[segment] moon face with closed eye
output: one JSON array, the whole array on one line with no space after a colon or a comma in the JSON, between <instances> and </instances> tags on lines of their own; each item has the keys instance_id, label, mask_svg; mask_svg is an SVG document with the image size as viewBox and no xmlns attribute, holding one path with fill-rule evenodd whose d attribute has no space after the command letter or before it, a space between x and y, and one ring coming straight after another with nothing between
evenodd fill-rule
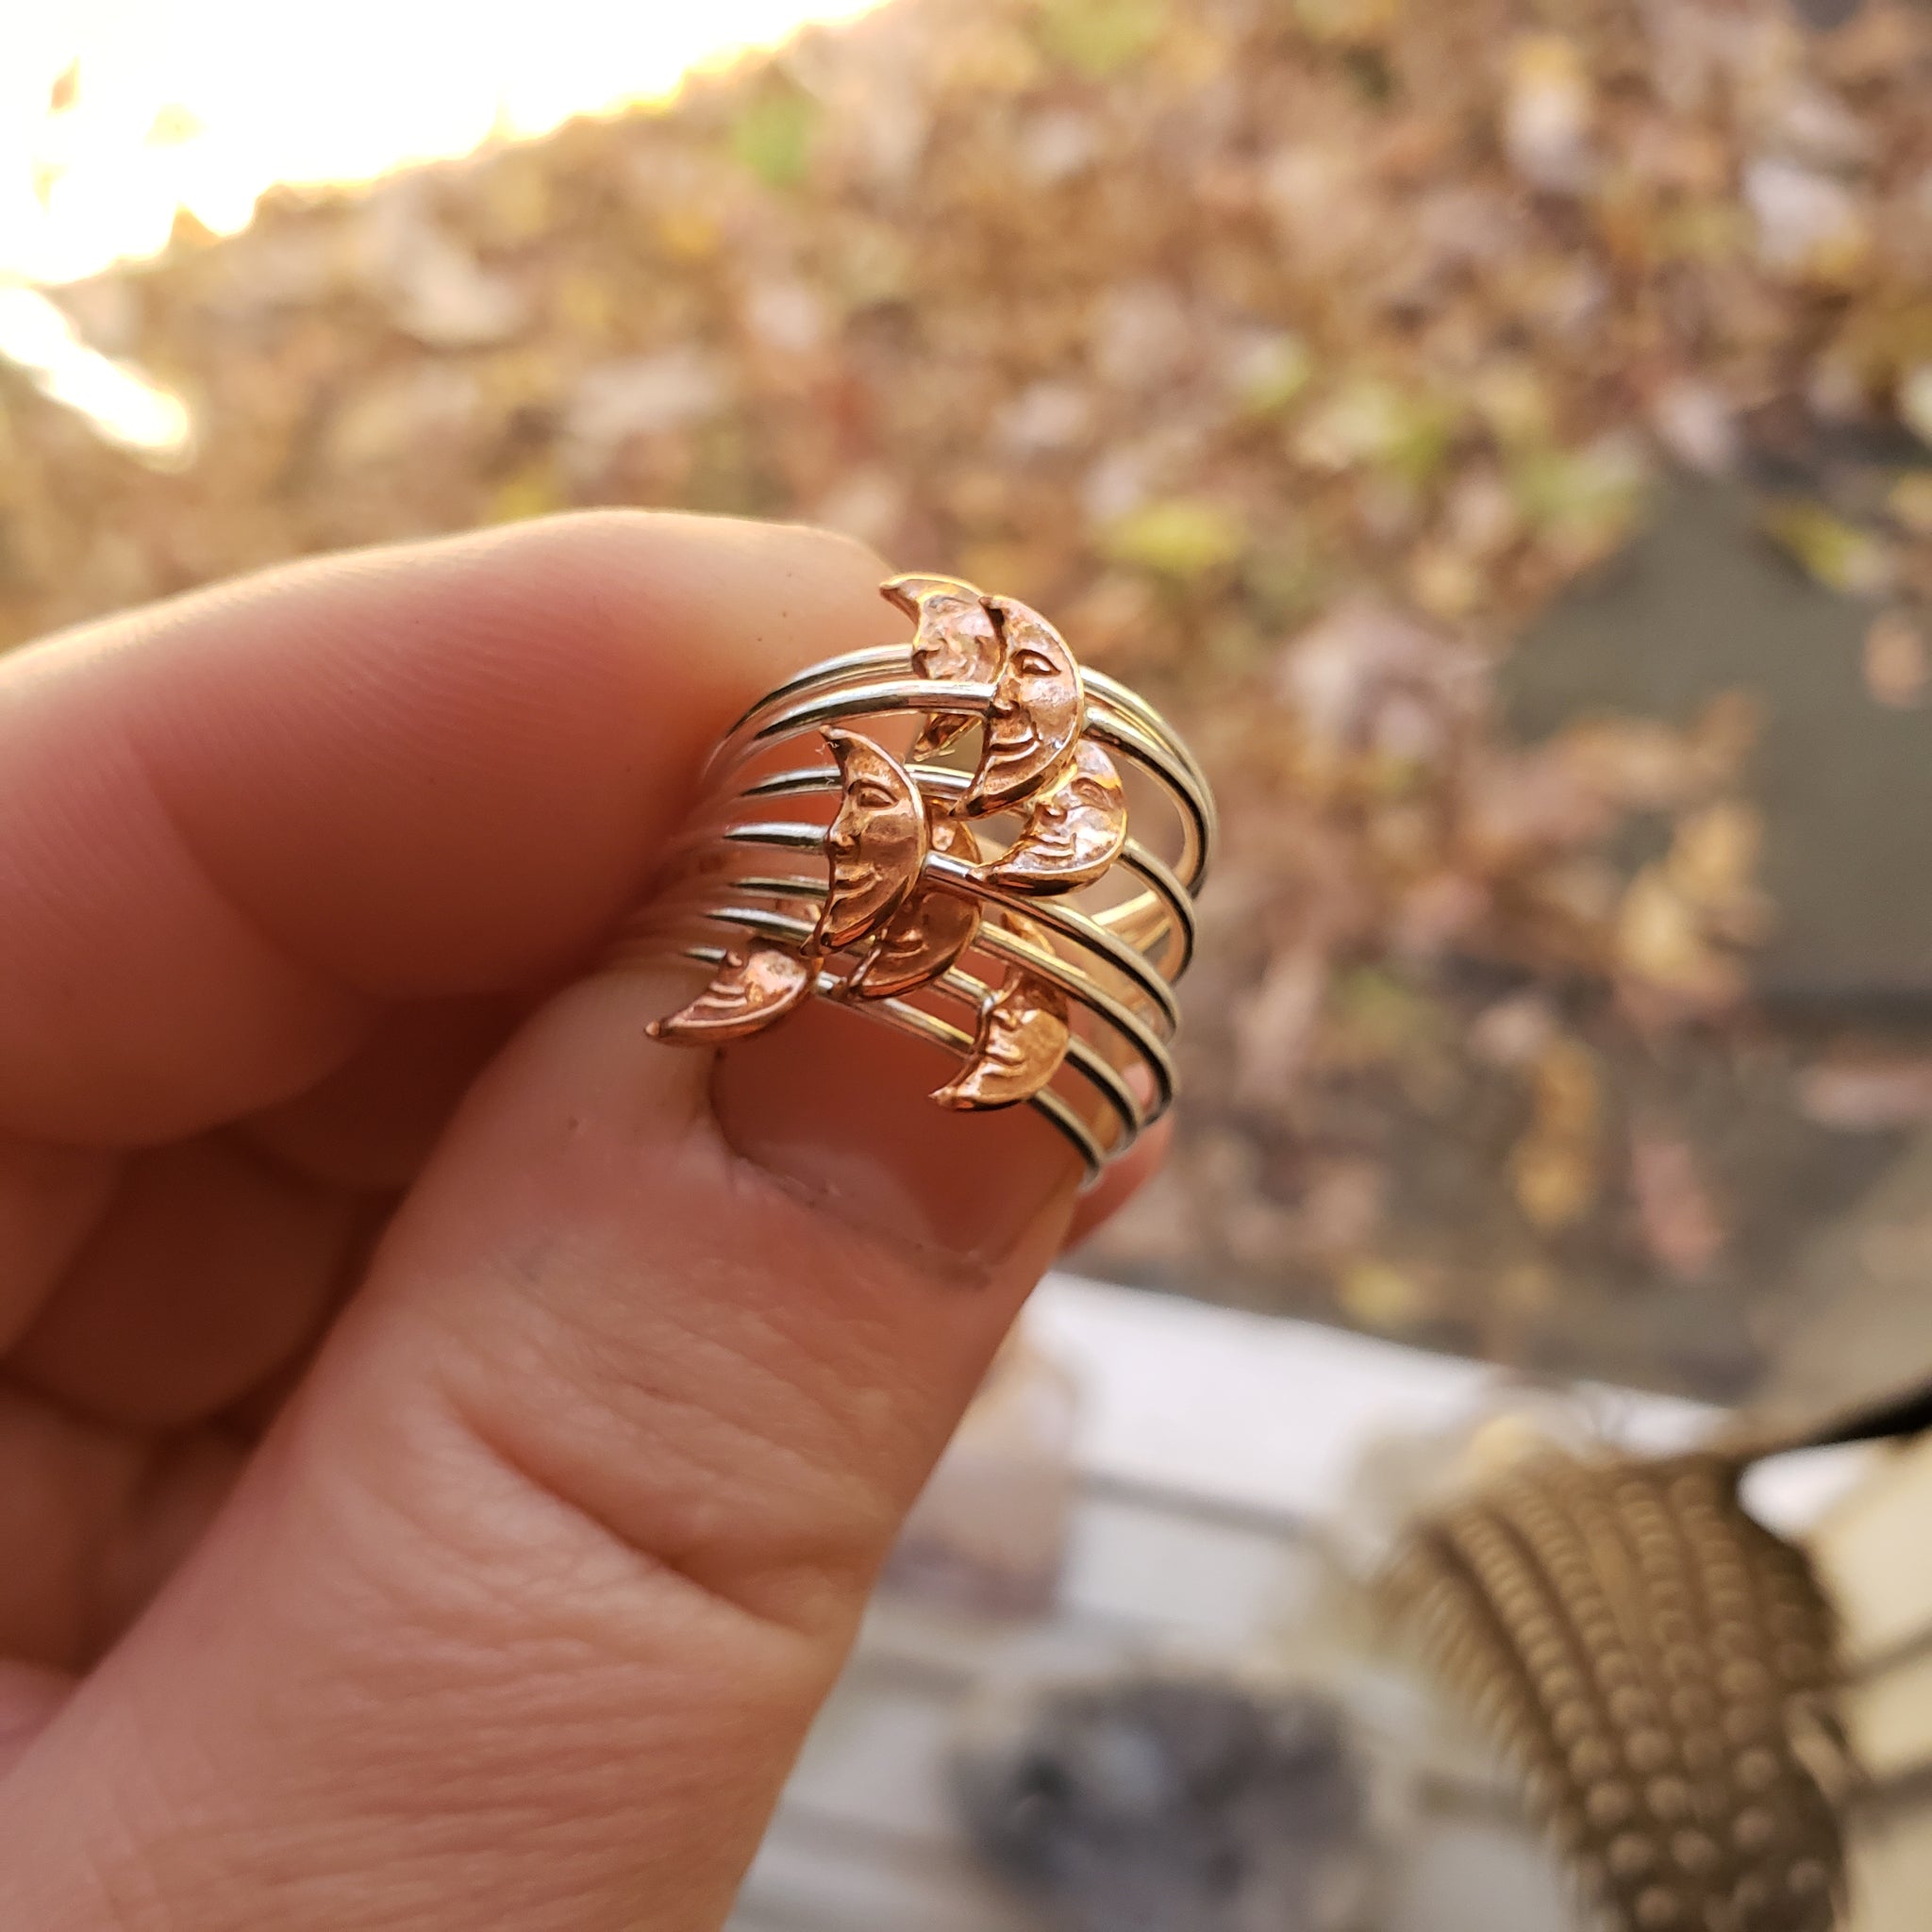
<instances>
[{"instance_id":1,"label":"moon face with closed eye","mask_svg":"<svg viewBox=\"0 0 1932 1932\"><path fill-rule=\"evenodd\" d=\"M964 799L966 812L977 815L1007 809L1056 777L1068 759L1082 724L1083 702L1078 672L1069 649L1053 626L1024 604L995 596L986 601L1003 642L979 763Z\"/></svg>"},{"instance_id":2,"label":"moon face with closed eye","mask_svg":"<svg viewBox=\"0 0 1932 1932\"><path fill-rule=\"evenodd\" d=\"M959 958L979 930L981 913L976 898L931 885L923 885L911 892L886 923L874 948L861 962L849 982L850 991L863 997L885 998L910 991L941 976ZM970 828L957 819L934 818L929 827L931 849L972 864L978 858L978 843Z\"/></svg>"},{"instance_id":3,"label":"moon face with closed eye","mask_svg":"<svg viewBox=\"0 0 1932 1932\"><path fill-rule=\"evenodd\" d=\"M889 579L880 589L888 600L917 622L910 660L917 675L929 680L980 682L992 678L1000 657L1001 643L981 594L968 584L945 576L908 575ZM928 712L911 751L914 760L934 757L968 729L974 721L969 713Z\"/></svg>"},{"instance_id":4,"label":"moon face with closed eye","mask_svg":"<svg viewBox=\"0 0 1932 1932\"><path fill-rule=\"evenodd\" d=\"M705 991L679 1011L649 1024L646 1030L653 1039L690 1044L722 1043L754 1035L798 1006L816 979L816 969L809 961L776 948L763 946L727 955Z\"/></svg>"},{"instance_id":5,"label":"moon face with closed eye","mask_svg":"<svg viewBox=\"0 0 1932 1932\"><path fill-rule=\"evenodd\" d=\"M983 1004L972 1056L958 1077L931 1096L941 1105L956 1110L987 1110L1014 1105L1031 1098L1047 1085L1064 1058L1071 1038L1067 997L1060 989L1024 972L1011 970L1005 983Z\"/></svg>"},{"instance_id":6,"label":"moon face with closed eye","mask_svg":"<svg viewBox=\"0 0 1932 1932\"><path fill-rule=\"evenodd\" d=\"M1029 810L1024 828L1001 858L986 869L986 876L993 883L1039 892L1069 891L1099 879L1116 860L1127 839L1126 794L1113 760L1100 745L1084 737L1076 741L1072 761Z\"/></svg>"},{"instance_id":7,"label":"moon face with closed eye","mask_svg":"<svg viewBox=\"0 0 1932 1932\"><path fill-rule=\"evenodd\" d=\"M828 887L812 943L819 949L837 950L853 943L893 912L918 883L929 842L925 810L910 774L875 742L858 733L828 727L822 733L839 763L842 788L840 806L827 833Z\"/></svg>"}]
</instances>

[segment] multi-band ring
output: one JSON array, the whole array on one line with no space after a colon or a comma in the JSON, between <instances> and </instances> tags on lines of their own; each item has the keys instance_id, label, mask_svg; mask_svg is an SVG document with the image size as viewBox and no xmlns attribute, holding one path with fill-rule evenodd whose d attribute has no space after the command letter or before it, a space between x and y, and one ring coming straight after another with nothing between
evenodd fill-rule
<instances>
[{"instance_id":1,"label":"multi-band ring","mask_svg":"<svg viewBox=\"0 0 1932 1932\"><path fill-rule=\"evenodd\" d=\"M691 1003L650 1027L662 1041L709 1046L752 1036L817 995L955 1051L962 1064L933 1098L958 1110L1031 1104L1075 1144L1093 1175L1164 1111L1174 1096L1174 991L1193 949L1193 904L1215 837L1212 797L1197 763L1159 715L1124 684L1078 666L1059 633L1028 607L944 576L905 575L881 589L915 624L908 643L854 652L821 663L770 692L727 732L705 770L698 805L656 898L626 936L625 952L685 958L712 968L712 980Z\"/></svg>"}]
</instances>

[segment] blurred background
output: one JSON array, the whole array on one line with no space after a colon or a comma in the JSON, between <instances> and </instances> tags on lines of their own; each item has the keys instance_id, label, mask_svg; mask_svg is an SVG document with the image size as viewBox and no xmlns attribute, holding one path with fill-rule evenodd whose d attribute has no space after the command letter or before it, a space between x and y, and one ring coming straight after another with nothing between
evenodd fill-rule
<instances>
[{"instance_id":1,"label":"blurred background","mask_svg":"<svg viewBox=\"0 0 1932 1932\"><path fill-rule=\"evenodd\" d=\"M1041 604L1088 656L1175 710L1217 777L1228 832L1191 996L1189 1104L1171 1173L1091 1258L1107 1274L1507 1359L1731 1397L1779 1341L1793 1250L1860 1194L1932 1112L1932 152L1924 9L1908 4L1345 0L739 0L697 9L555 0L540 10L349 0L302 33L240 0L102 0L11 12L0 78L0 641L293 555L596 504L667 505L832 523L906 565L954 571Z\"/></svg>"},{"instance_id":2,"label":"blurred background","mask_svg":"<svg viewBox=\"0 0 1932 1932\"><path fill-rule=\"evenodd\" d=\"M1169 1170L1074 1265L1094 1276L1497 1363L1519 1378L1588 1378L1724 1405L1783 1390L1826 1405L1932 1374L1932 13L1917 0L791 0L506 6L348 0L299 18L241 0L63 0L0 24L0 644L297 554L614 503L812 520L858 534L900 566L954 572L1041 606L1087 660L1130 678L1178 720L1217 780L1226 836L1186 999L1186 1101ZM1069 1284L1057 1306L1080 1337L1124 1374L1117 1319ZM1194 1484L1242 1509L1253 1438ZM1162 1484L1125 1429L1109 1481Z\"/></svg>"}]
</instances>

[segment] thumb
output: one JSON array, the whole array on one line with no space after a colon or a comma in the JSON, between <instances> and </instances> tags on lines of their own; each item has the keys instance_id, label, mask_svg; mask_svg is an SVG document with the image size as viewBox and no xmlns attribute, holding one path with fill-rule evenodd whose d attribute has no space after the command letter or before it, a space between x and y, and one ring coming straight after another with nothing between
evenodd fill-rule
<instances>
[{"instance_id":1,"label":"thumb","mask_svg":"<svg viewBox=\"0 0 1932 1932\"><path fill-rule=\"evenodd\" d=\"M643 1024L687 992L682 977L633 973L581 983L541 1012L472 1092L383 1243L365 1287L195 1556L27 1753L0 1807L0 1923L48 1932L586 1932L718 1926L805 1729L835 1674L889 1541L1025 1291L1056 1250L1075 1191L1076 1160L1031 1110L956 1116L924 1098L947 1069L928 1046L819 1006L718 1062L647 1041Z\"/></svg>"}]
</instances>

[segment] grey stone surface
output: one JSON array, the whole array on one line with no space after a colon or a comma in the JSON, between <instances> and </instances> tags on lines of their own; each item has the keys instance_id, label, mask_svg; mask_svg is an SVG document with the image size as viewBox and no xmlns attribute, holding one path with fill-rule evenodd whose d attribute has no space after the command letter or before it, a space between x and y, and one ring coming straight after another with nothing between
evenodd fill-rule
<instances>
[{"instance_id":1,"label":"grey stone surface","mask_svg":"<svg viewBox=\"0 0 1932 1932\"><path fill-rule=\"evenodd\" d=\"M1813 584L1757 532L1753 497L1740 486L1675 479L1662 488L1650 527L1593 581L1544 617L1513 655L1505 678L1509 718L1517 730L1537 738L1576 715L1613 708L1685 720L1720 691L1741 687L1761 696L1768 714L1753 787L1768 824L1763 882L1779 908L1779 925L1758 958L1759 986L1772 1000L1855 1008L1920 1008L1932 1019L1932 707L1890 710L1872 699L1862 684L1861 641L1874 610Z\"/></svg>"},{"instance_id":2,"label":"grey stone surface","mask_svg":"<svg viewBox=\"0 0 1932 1932\"><path fill-rule=\"evenodd\" d=\"M1855 1407L1895 1398L1932 1382L1932 1134L1921 1134L1850 1213L1823 1227L1800 1252L1777 1299L1787 1313L1757 1406L1776 1424L1806 1432Z\"/></svg>"}]
</instances>

